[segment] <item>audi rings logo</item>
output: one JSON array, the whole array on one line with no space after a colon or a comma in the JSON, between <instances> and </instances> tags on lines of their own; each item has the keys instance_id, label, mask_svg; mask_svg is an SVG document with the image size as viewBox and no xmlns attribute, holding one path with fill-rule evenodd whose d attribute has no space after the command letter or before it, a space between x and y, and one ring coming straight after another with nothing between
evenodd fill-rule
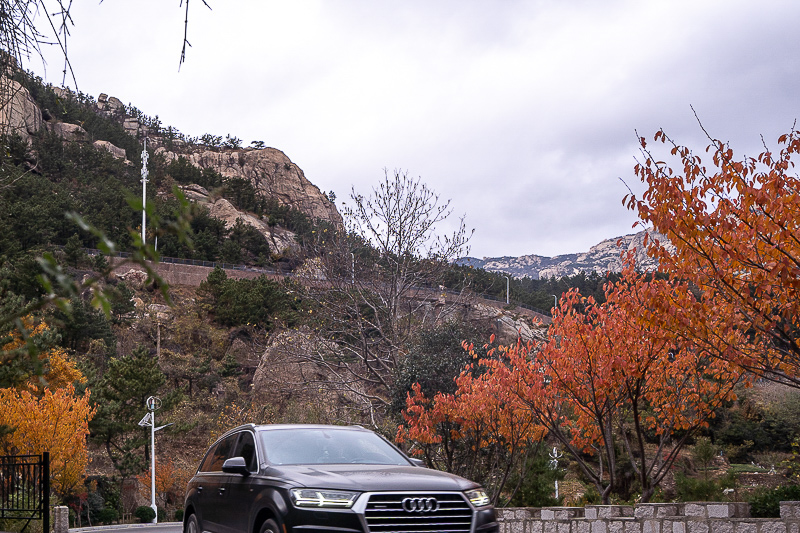
<instances>
[{"instance_id":1,"label":"audi rings logo","mask_svg":"<svg viewBox=\"0 0 800 533\"><path fill-rule=\"evenodd\" d=\"M413 513L426 513L439 511L440 505L436 498L428 497L430 498L406 498L402 500L402 507L406 512Z\"/></svg>"}]
</instances>

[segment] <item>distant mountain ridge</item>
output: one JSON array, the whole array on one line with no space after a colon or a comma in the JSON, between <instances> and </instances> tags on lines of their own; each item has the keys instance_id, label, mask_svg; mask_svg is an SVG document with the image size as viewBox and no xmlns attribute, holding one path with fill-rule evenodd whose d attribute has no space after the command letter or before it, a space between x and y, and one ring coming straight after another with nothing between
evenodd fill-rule
<instances>
[{"instance_id":1,"label":"distant mountain ridge","mask_svg":"<svg viewBox=\"0 0 800 533\"><path fill-rule=\"evenodd\" d=\"M649 239L665 240L664 236L652 231L644 230L637 233L604 240L590 248L588 252L561 255L548 257L530 254L517 257L507 256L481 259L470 257L460 259L459 264L467 265L493 272L505 273L517 278L529 277L533 279L556 278L594 272L601 274L608 272L620 272L622 268L621 252L635 250L636 263L641 270L654 270L658 264L645 253L644 237L649 233Z\"/></svg>"}]
</instances>

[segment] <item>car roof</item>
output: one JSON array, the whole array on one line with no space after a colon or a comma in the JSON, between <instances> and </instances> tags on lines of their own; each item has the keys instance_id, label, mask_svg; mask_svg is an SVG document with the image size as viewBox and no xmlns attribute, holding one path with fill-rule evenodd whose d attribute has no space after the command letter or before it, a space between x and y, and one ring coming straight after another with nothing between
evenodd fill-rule
<instances>
[{"instance_id":1,"label":"car roof","mask_svg":"<svg viewBox=\"0 0 800 533\"><path fill-rule=\"evenodd\" d=\"M346 426L342 425L311 424L310 424L266 424L262 425L256 425L253 427L257 430L273 430L296 429L338 429L360 431L369 431L361 426L355 425Z\"/></svg>"},{"instance_id":2,"label":"car roof","mask_svg":"<svg viewBox=\"0 0 800 533\"><path fill-rule=\"evenodd\" d=\"M364 431L369 432L370 430L358 425L351 425L347 426L341 425L311 424L259 424L249 423L238 426L227 431L214 441L217 442L230 435L245 429L249 429L257 431L288 430L286 429L316 429Z\"/></svg>"}]
</instances>

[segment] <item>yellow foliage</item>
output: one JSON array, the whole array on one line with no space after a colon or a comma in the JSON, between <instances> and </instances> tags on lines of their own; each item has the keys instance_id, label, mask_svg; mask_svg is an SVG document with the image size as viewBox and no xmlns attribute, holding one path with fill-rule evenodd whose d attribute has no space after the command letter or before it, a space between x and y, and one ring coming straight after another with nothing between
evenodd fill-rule
<instances>
[{"instance_id":1,"label":"yellow foliage","mask_svg":"<svg viewBox=\"0 0 800 533\"><path fill-rule=\"evenodd\" d=\"M76 395L74 388L71 383L54 390L44 388L40 397L26 390L0 389L0 423L14 428L13 433L4 437L5 453L28 454L39 454L46 451L50 453L50 467L52 488L63 497L73 492L81 484L88 461L86 438L89 432L88 423L96 412L89 403L89 391L82 395Z\"/></svg>"},{"instance_id":2,"label":"yellow foliage","mask_svg":"<svg viewBox=\"0 0 800 533\"><path fill-rule=\"evenodd\" d=\"M78 383L85 383L86 379L79 370L63 348L55 347L40 353L38 358L45 363L45 370L43 376L33 376L20 388L41 396L46 386L52 390L62 388ZM43 334L50 329L46 322L42 321L35 324L33 317L27 315L22 321L26 336L34 338ZM20 330L16 330L11 333L11 340L2 347L0 351L5 352L21 348L26 342Z\"/></svg>"}]
</instances>

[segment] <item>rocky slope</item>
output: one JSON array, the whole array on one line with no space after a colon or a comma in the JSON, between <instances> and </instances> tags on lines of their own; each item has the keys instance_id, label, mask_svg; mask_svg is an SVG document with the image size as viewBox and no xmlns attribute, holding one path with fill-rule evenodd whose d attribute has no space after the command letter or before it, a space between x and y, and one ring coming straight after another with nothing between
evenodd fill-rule
<instances>
[{"instance_id":1,"label":"rocky slope","mask_svg":"<svg viewBox=\"0 0 800 533\"><path fill-rule=\"evenodd\" d=\"M148 138L156 153L163 155L168 163L182 156L198 169L211 169L226 178L240 178L249 181L262 197L276 199L280 204L295 208L311 218L324 220L338 226L342 226L342 218L332 201L304 176L304 172L282 152L274 148L255 149L251 148L213 148L200 145L190 145L178 140L170 141L151 133L140 120L125 113L125 107L119 99L102 93L97 100L96 108L98 112L120 121L128 133L140 139ZM273 231L262 221L250 215L236 211L229 202L209 197L208 192L196 186L184 190L191 200L207 204L212 216L223 219L228 227L232 226L237 218L257 229L280 248L293 242L292 236Z\"/></svg>"},{"instance_id":2,"label":"rocky slope","mask_svg":"<svg viewBox=\"0 0 800 533\"><path fill-rule=\"evenodd\" d=\"M595 272L602 274L609 272L619 272L622 267L621 254L630 251L634 251L637 265L643 270L650 270L656 267L656 262L645 253L644 238L648 231L641 232L605 240L594 246L587 252L546 257L537 255L509 256L479 259L470 257L464 258L459 262L489 271L509 274L516 278L528 277L535 279L572 276L582 272L587 273ZM651 239L664 240L663 235L649 231Z\"/></svg>"},{"instance_id":3,"label":"rocky slope","mask_svg":"<svg viewBox=\"0 0 800 533\"><path fill-rule=\"evenodd\" d=\"M156 154L163 154L167 163L182 156L197 168L214 170L225 178L241 178L249 181L260 196L277 200L281 204L298 210L313 219L325 220L337 226L342 226L342 218L332 201L304 176L304 172L282 152L274 148L240 148L236 149L190 145L180 141L167 141L151 130L136 117L128 115L120 99L101 94L94 105L94 111L121 123L126 132L142 141L147 138L149 147L156 147ZM30 143L30 137L44 127L70 142L91 142L88 134L81 125L61 122L52 119L48 111L40 109L27 90L7 75L0 75L0 133L16 133ZM190 200L206 204L212 215L225 221L229 228L238 218L260 231L272 244L276 251L294 245L293 234L279 228L271 228L257 217L238 211L226 200L212 197L201 187L189 187L185 190ZM106 141L96 140L93 144L120 159L126 160L126 151ZM65 89L53 88L59 98L75 98L74 94Z\"/></svg>"}]
</instances>

